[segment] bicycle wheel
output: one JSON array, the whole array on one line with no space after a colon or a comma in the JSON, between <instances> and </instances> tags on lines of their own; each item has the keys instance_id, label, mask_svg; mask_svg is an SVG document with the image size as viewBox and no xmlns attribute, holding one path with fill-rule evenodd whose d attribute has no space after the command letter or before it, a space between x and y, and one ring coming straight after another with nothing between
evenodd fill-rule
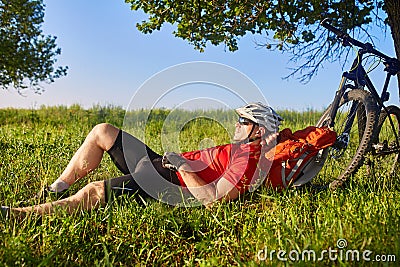
<instances>
[{"instance_id":1,"label":"bicycle wheel","mask_svg":"<svg viewBox=\"0 0 400 267\"><path fill-rule=\"evenodd\" d=\"M380 115L377 130L371 146L371 153L372 157L369 157L370 171L375 179L382 179L399 175L400 166L400 160L399 156L400 152L399 144L400 126L400 109L396 106L387 106L388 114L383 109ZM393 121L394 130L392 127L389 118Z\"/></svg>"},{"instance_id":2,"label":"bicycle wheel","mask_svg":"<svg viewBox=\"0 0 400 267\"><path fill-rule=\"evenodd\" d=\"M355 89L349 91L344 94L340 102L334 121L334 129L337 134L337 139L334 145L324 150L322 154L323 167L313 182L318 184L329 185L330 189L334 190L345 182L349 176L356 172L362 163L364 154L368 147L373 134L377 107L371 95L367 91L359 89ZM318 121L317 126L327 126L331 120L330 113L333 105L330 105ZM347 135L345 131L346 122L354 115L354 120Z\"/></svg>"}]
</instances>

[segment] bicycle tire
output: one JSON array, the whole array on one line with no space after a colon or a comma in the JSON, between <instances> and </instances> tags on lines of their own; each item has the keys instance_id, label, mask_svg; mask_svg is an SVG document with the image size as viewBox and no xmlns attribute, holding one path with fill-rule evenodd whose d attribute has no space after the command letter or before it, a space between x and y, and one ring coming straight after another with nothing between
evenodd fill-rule
<instances>
[{"instance_id":1,"label":"bicycle tire","mask_svg":"<svg viewBox=\"0 0 400 267\"><path fill-rule=\"evenodd\" d=\"M377 106L373 98L369 92L361 89L354 89L344 93L340 102L337 113L334 119L335 123L333 129L337 133L338 137L336 142L333 146L326 149L322 152L323 167L312 183L324 183L324 186L329 186L330 190L335 190L339 187L353 174L357 171L362 164L364 155L368 148L372 138L376 121L376 116ZM355 101L358 105L354 121L351 128L348 143L343 147L339 147L340 140L344 140L343 130L345 122L349 116L349 111L345 109L350 107ZM328 124L331 119L330 112L332 108L332 103L326 110L318 121L316 126L320 127Z\"/></svg>"},{"instance_id":2,"label":"bicycle tire","mask_svg":"<svg viewBox=\"0 0 400 267\"><path fill-rule=\"evenodd\" d=\"M400 167L400 150L399 146L400 124L400 108L392 105L387 107L388 114L385 110L381 111L376 132L371 145L371 153L372 157L369 157L369 161L372 176L377 179L385 178L389 177L393 179L393 175L399 175ZM392 125L390 123L389 117L391 117L397 136L398 142L396 142L396 137L393 131Z\"/></svg>"}]
</instances>

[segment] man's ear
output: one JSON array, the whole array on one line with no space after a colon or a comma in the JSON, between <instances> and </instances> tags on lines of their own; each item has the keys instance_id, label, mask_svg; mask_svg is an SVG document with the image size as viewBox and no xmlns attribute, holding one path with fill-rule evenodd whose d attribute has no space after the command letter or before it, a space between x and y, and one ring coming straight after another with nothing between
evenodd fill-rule
<instances>
[{"instance_id":1,"label":"man's ear","mask_svg":"<svg viewBox=\"0 0 400 267\"><path fill-rule=\"evenodd\" d=\"M256 133L257 138L258 137L262 137L266 134L266 130L265 127L261 126L260 125Z\"/></svg>"}]
</instances>

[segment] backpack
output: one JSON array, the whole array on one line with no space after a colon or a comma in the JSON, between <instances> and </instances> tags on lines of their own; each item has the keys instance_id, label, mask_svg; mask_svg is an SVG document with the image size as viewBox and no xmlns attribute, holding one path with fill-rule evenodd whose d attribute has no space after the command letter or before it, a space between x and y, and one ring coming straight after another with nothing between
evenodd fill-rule
<instances>
[{"instance_id":1,"label":"backpack","mask_svg":"<svg viewBox=\"0 0 400 267\"><path fill-rule=\"evenodd\" d=\"M266 159L273 163L265 180L266 185L279 190L291 187L298 187L305 184L313 179L321 169L324 163L324 160L328 151L324 149L334 144L337 136L335 132L327 127L321 127L309 126L304 129L293 132L288 128L280 131L278 139L278 144L272 149L265 154Z\"/></svg>"}]
</instances>

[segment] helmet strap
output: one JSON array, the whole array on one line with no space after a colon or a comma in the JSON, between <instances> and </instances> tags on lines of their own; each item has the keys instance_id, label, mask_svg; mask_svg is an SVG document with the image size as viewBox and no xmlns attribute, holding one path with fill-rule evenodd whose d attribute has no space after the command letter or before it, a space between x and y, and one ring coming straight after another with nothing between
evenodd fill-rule
<instances>
[{"instance_id":1,"label":"helmet strap","mask_svg":"<svg viewBox=\"0 0 400 267\"><path fill-rule=\"evenodd\" d=\"M251 136L255 128L255 124L256 125L254 122L251 130L247 137L247 141L248 139L251 143L250 135Z\"/></svg>"}]
</instances>

